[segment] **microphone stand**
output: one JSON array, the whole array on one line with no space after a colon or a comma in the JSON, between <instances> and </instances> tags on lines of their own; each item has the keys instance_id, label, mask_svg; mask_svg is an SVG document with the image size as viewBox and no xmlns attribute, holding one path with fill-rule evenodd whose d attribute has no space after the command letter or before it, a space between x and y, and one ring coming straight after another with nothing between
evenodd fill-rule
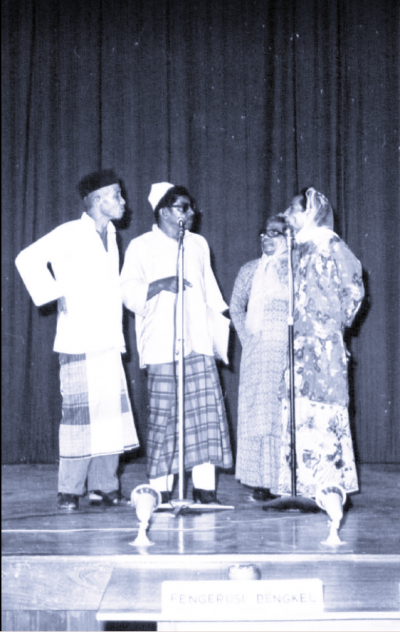
<instances>
[{"instance_id":1,"label":"microphone stand","mask_svg":"<svg viewBox=\"0 0 400 632\"><path fill-rule=\"evenodd\" d=\"M274 500L268 502L261 508L265 511L284 511L308 513L315 513L321 511L315 501L307 497L297 496L296 489L296 442L295 419L295 388L294 365L294 290L293 275L292 258L293 238L292 231L289 227L286 231L286 237L288 253L288 277L289 299L288 328L289 371L290 422L291 450L291 496L282 496Z\"/></svg>"},{"instance_id":2,"label":"microphone stand","mask_svg":"<svg viewBox=\"0 0 400 632\"><path fill-rule=\"evenodd\" d=\"M178 508L190 505L194 502L185 498L184 493L185 474L184 467L184 264L184 250L183 241L185 229L184 222L180 219L179 224L178 257L178 294L177 309L181 316L181 328L179 341L178 378L178 435L179 457L179 499L171 501L172 506Z\"/></svg>"},{"instance_id":3,"label":"microphone stand","mask_svg":"<svg viewBox=\"0 0 400 632\"><path fill-rule=\"evenodd\" d=\"M179 517L188 513L198 513L222 510L235 508L232 506L228 506L212 504L208 505L198 504L191 500L184 497L185 488L184 453L184 434L185 430L184 423L184 267L183 263L184 257L184 250L183 241L185 229L184 222L180 219L179 224L178 269L178 292L177 309L181 316L181 333L179 341L179 353L178 368L179 372L178 385L178 434L179 456L179 498L171 500L170 503L173 508L175 517Z\"/></svg>"}]
</instances>

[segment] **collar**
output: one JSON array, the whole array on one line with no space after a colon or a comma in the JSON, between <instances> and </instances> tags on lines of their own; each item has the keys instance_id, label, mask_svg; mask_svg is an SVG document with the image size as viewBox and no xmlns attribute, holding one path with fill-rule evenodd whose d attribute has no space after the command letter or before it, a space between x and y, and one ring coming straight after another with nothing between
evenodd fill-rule
<instances>
[{"instance_id":1,"label":"collar","mask_svg":"<svg viewBox=\"0 0 400 632\"><path fill-rule=\"evenodd\" d=\"M178 245L178 241L172 238L167 235L159 228L157 224L153 224L152 229L153 233L159 238L166 241L165 242L165 243L174 244ZM184 237L184 241L186 241L187 234L191 231L185 231Z\"/></svg>"},{"instance_id":2,"label":"collar","mask_svg":"<svg viewBox=\"0 0 400 632\"><path fill-rule=\"evenodd\" d=\"M96 231L96 228L95 221L85 212L84 211L81 217L81 220L85 226L86 226L90 229ZM107 232L110 233L115 233L116 229L112 221L109 221L107 225Z\"/></svg>"}]
</instances>

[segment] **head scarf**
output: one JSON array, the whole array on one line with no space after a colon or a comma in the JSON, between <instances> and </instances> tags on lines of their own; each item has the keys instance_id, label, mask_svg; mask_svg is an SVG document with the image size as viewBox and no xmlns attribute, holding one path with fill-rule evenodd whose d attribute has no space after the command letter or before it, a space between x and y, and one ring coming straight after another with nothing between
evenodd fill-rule
<instances>
[{"instance_id":1,"label":"head scarf","mask_svg":"<svg viewBox=\"0 0 400 632\"><path fill-rule=\"evenodd\" d=\"M276 242L276 248L274 254L270 255L263 254L260 260L254 276L247 310L246 323L246 328L249 333L256 334L263 331L264 311L268 303L274 299L288 300L288 285L287 274L284 263L287 257L287 247L285 239L280 239Z\"/></svg>"},{"instance_id":2,"label":"head scarf","mask_svg":"<svg viewBox=\"0 0 400 632\"><path fill-rule=\"evenodd\" d=\"M296 236L296 241L299 243L312 240L315 241L319 239L320 233L320 229L326 229L333 232L333 210L327 198L321 193L311 187L306 191L307 203L306 210L304 211L305 223L303 227ZM325 230L321 232L325 234Z\"/></svg>"}]
</instances>

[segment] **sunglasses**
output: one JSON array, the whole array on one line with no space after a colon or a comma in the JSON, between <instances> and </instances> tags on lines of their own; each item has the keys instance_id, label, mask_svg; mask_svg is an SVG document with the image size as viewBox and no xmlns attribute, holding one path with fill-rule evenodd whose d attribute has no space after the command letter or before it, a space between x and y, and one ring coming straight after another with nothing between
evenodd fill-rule
<instances>
[{"instance_id":1,"label":"sunglasses","mask_svg":"<svg viewBox=\"0 0 400 632\"><path fill-rule=\"evenodd\" d=\"M183 213L187 213L189 210L193 212L195 212L191 205L189 203L185 203L181 205L173 205L169 208L174 208L179 210L183 212Z\"/></svg>"},{"instance_id":2,"label":"sunglasses","mask_svg":"<svg viewBox=\"0 0 400 632\"><path fill-rule=\"evenodd\" d=\"M260 233L260 237L264 237L267 236L270 238L275 238L279 236L282 236L283 233L277 230L273 229L267 229L269 230L261 231Z\"/></svg>"}]
</instances>

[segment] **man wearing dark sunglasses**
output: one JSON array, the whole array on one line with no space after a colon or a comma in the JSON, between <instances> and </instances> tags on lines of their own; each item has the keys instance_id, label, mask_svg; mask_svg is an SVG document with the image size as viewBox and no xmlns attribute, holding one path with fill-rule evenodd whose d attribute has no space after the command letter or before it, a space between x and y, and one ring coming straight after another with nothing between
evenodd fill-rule
<instances>
[{"instance_id":1,"label":"man wearing dark sunglasses","mask_svg":"<svg viewBox=\"0 0 400 632\"><path fill-rule=\"evenodd\" d=\"M193 500L205 504L216 503L215 466L231 468L232 460L228 427L221 389L215 363L211 332L209 326L210 310L222 319L221 313L227 309L211 268L209 246L204 238L191 232L195 215L195 202L186 188L163 182L152 185L149 200L154 212L155 223L151 231L133 240L127 250L121 277L124 305L135 313L137 343L141 367L147 369L149 398L149 412L147 450L147 472L151 485L161 493L163 503L170 502L174 475L179 471L177 425L177 365L182 327L176 304L178 288L178 246L180 233L184 229L184 360L185 382L185 470L192 470Z\"/></svg>"}]
</instances>

